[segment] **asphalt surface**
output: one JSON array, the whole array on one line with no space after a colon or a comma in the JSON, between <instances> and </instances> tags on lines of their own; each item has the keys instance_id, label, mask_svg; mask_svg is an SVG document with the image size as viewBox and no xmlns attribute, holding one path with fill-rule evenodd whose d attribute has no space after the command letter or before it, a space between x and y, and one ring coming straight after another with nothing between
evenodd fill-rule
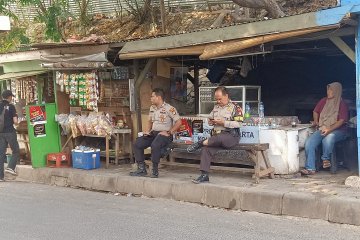
<instances>
[{"instance_id":1,"label":"asphalt surface","mask_svg":"<svg viewBox=\"0 0 360 240\"><path fill-rule=\"evenodd\" d=\"M74 189L18 182L0 182L0 239L18 240L39 239L61 240L74 239L80 240L105 239L221 239L267 239L287 240L294 239L318 239L337 240L342 239L351 240L360 239L360 227L330 223L320 220L314 220L290 217L281 217L249 212L230 211L205 207L199 205L160 199L152 199L140 197L125 196Z\"/></svg>"}]
</instances>

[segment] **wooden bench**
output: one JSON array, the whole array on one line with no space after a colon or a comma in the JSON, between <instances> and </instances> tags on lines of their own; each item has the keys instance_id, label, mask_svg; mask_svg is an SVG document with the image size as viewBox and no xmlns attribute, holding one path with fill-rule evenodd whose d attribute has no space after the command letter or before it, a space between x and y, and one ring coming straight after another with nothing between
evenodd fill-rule
<instances>
[{"instance_id":1,"label":"wooden bench","mask_svg":"<svg viewBox=\"0 0 360 240\"><path fill-rule=\"evenodd\" d=\"M269 176L270 178L274 178L274 168L271 166L269 161L265 152L269 148L269 144L239 144L233 148L220 150L215 154L214 163L238 164L250 166L254 168L227 167L223 166L211 166L211 169L215 170L219 170L232 171L246 173L254 173L252 178L255 178L255 182L258 183L260 178L265 176ZM200 166L197 164L193 164L176 162L176 159L187 159L200 160L201 149L193 153L188 153L186 149L190 145L183 144L179 144L173 143L171 146L172 150L170 154L170 162L162 161L161 164L173 166L177 166L194 167L198 168ZM258 156L261 155L261 158Z\"/></svg>"}]
</instances>

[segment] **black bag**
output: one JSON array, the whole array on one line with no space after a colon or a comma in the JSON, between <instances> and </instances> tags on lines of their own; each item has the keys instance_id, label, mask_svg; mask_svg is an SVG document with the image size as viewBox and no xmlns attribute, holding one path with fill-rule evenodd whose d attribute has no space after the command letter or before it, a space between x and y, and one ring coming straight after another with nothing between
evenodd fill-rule
<instances>
[{"instance_id":1,"label":"black bag","mask_svg":"<svg viewBox=\"0 0 360 240\"><path fill-rule=\"evenodd\" d=\"M5 123L5 112L6 108L5 110L6 105L1 104L3 105L2 110L2 112L0 114L0 133L3 132Z\"/></svg>"}]
</instances>

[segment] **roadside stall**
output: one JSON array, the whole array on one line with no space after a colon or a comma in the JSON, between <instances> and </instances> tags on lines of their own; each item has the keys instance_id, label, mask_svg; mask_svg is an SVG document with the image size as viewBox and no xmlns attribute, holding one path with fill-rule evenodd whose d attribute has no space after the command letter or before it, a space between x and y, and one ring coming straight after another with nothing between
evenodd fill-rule
<instances>
[{"instance_id":1,"label":"roadside stall","mask_svg":"<svg viewBox=\"0 0 360 240\"><path fill-rule=\"evenodd\" d=\"M108 68L101 68L94 70L85 69L81 70L77 69L59 69L55 71L56 90L58 94L57 101L63 103L59 110L57 117L57 121L62 127L62 134L67 137L62 146L62 151L70 147L73 153L73 166L75 167L77 159L81 159L77 151L95 151L98 159L103 155L106 159L106 167L109 168L110 158L115 158L114 164L118 164L120 159L132 159L131 140L131 129L132 127L129 108L130 102L129 86L131 82L129 79L129 73L127 67ZM86 157L90 162L92 157L89 154L90 158ZM77 168L85 168L80 164ZM99 167L98 163L93 169ZM68 146L70 142L72 146Z\"/></svg>"}]
</instances>

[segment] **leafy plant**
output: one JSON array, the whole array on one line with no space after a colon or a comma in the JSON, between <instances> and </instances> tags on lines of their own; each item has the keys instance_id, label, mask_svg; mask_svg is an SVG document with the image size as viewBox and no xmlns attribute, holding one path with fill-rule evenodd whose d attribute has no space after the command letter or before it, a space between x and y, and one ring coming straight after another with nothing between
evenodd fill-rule
<instances>
[{"instance_id":1,"label":"leafy plant","mask_svg":"<svg viewBox=\"0 0 360 240\"><path fill-rule=\"evenodd\" d=\"M22 6L35 6L38 14L35 18L35 20L43 23L46 25L45 34L46 38L57 42L64 38L61 29L61 24L71 15L69 11L69 6L68 1L64 0L49 0L49 6L46 6L42 0L18 0Z\"/></svg>"},{"instance_id":2,"label":"leafy plant","mask_svg":"<svg viewBox=\"0 0 360 240\"><path fill-rule=\"evenodd\" d=\"M4 53L14 51L22 44L29 44L30 42L29 38L26 35L26 29L23 27L14 26L9 32L2 33L0 36L0 53Z\"/></svg>"}]
</instances>

